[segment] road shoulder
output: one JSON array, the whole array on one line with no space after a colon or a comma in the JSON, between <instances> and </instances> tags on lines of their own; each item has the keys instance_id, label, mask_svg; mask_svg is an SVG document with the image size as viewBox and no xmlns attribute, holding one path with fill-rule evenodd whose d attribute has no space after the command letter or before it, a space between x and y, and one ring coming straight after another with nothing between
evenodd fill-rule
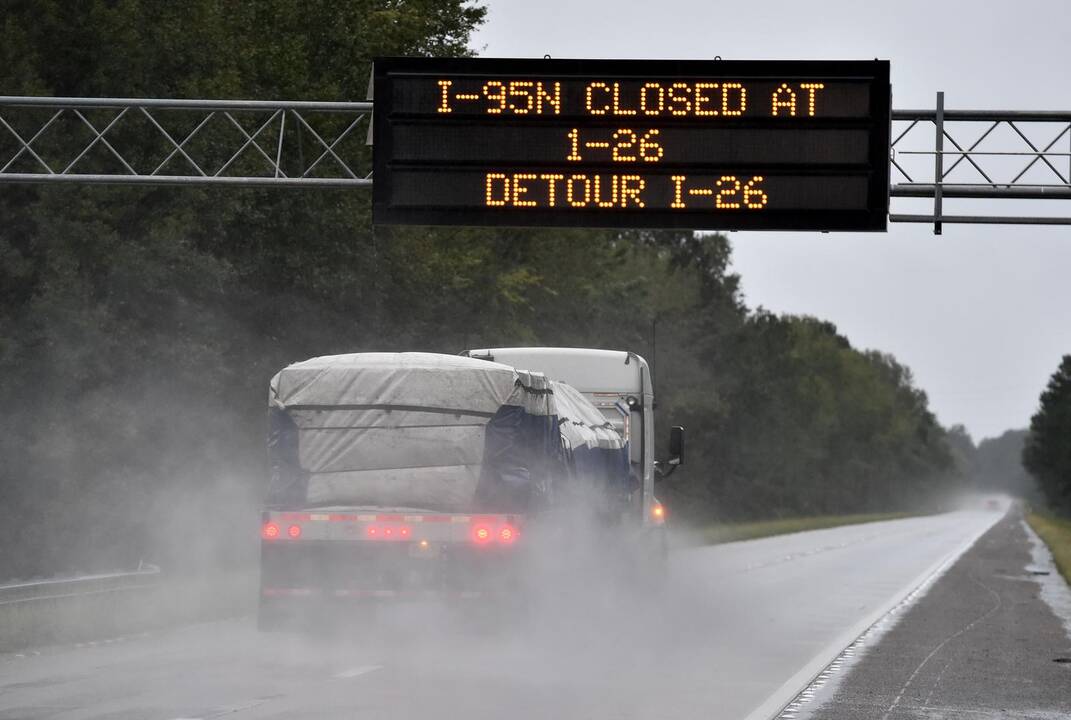
<instances>
[{"instance_id":1,"label":"road shoulder","mask_svg":"<svg viewBox=\"0 0 1071 720\"><path fill-rule=\"evenodd\" d=\"M1056 661L1071 656L1071 643L1062 622L1042 598L1033 563L1033 548L1019 511L1013 509L969 550L863 654L847 664L845 674L814 695L814 703L797 704L781 716L821 720L899 720L928 718L951 720L1008 717L1051 720L1071 715L1071 662Z\"/></svg>"}]
</instances>

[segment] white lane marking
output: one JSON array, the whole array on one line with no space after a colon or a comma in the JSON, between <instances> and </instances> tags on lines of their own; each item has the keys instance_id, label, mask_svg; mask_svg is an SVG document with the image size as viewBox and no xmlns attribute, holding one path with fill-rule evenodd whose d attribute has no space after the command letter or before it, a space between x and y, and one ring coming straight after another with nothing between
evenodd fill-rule
<instances>
[{"instance_id":1,"label":"white lane marking","mask_svg":"<svg viewBox=\"0 0 1071 720\"><path fill-rule=\"evenodd\" d=\"M364 665L350 668L334 674L332 677L336 679L346 679L355 677L382 669L382 665Z\"/></svg>"},{"instance_id":2,"label":"white lane marking","mask_svg":"<svg viewBox=\"0 0 1071 720\"><path fill-rule=\"evenodd\" d=\"M900 605L906 607L916 600L950 567L1005 515L1001 514L991 519L950 553L942 557L876 610L854 625L809 662L754 710L746 716L745 720L766 720L779 717L783 711L790 710L789 718L795 716L799 710L792 703L800 693L810 688L829 664L852 646L872 627L891 613L899 620L899 613L893 613Z\"/></svg>"},{"instance_id":3,"label":"white lane marking","mask_svg":"<svg viewBox=\"0 0 1071 720\"><path fill-rule=\"evenodd\" d=\"M252 701L239 704L234 704L217 708L206 714L201 718L188 718L184 720L210 720L227 715L239 713L257 707L279 696L270 696L256 699Z\"/></svg>"},{"instance_id":4,"label":"white lane marking","mask_svg":"<svg viewBox=\"0 0 1071 720\"><path fill-rule=\"evenodd\" d=\"M959 556L948 557L948 559L896 605L866 630L841 653L790 703L777 715L777 720L790 720L805 716L804 707L815 700L819 692L829 686L831 692L843 678L839 675L857 653L865 652L868 646L878 641L899 622L900 616L912 607L947 570L952 566Z\"/></svg>"}]
</instances>

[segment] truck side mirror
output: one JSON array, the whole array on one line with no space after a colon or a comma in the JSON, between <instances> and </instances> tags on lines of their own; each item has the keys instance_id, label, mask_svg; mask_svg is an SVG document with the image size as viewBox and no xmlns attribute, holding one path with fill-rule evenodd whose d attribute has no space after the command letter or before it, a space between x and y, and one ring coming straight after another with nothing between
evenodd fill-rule
<instances>
[{"instance_id":1,"label":"truck side mirror","mask_svg":"<svg viewBox=\"0 0 1071 720\"><path fill-rule=\"evenodd\" d=\"M669 455L668 464L672 466L678 466L683 464L684 444L684 428L681 426L673 426L670 431L669 450Z\"/></svg>"}]
</instances>

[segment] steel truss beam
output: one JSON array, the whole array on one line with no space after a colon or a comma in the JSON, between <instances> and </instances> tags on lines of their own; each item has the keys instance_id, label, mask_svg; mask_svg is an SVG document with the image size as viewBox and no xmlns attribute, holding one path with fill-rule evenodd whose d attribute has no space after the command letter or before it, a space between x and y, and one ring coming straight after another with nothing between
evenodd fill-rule
<instances>
[{"instance_id":1,"label":"steel truss beam","mask_svg":"<svg viewBox=\"0 0 1071 720\"><path fill-rule=\"evenodd\" d=\"M371 185L371 158L365 142L371 115L372 102L295 102L273 101L15 97L0 97L0 182L244 186L269 187L366 187Z\"/></svg>"},{"instance_id":2,"label":"steel truss beam","mask_svg":"<svg viewBox=\"0 0 1071 720\"><path fill-rule=\"evenodd\" d=\"M945 199L992 200L1071 200L1071 112L1033 111L948 110L944 108L944 93L938 93L934 110L894 110L890 160L893 172L891 198L933 198L933 211L930 215L890 213L890 222L933 223L935 234L940 234L945 223L1070 225L1071 218L1036 215L945 214Z\"/></svg>"},{"instance_id":3,"label":"steel truss beam","mask_svg":"<svg viewBox=\"0 0 1071 720\"><path fill-rule=\"evenodd\" d=\"M176 99L68 98L0 96L0 183L42 183L204 185L243 187L368 187L372 185L371 154L366 143L371 121L372 102L306 102ZM891 198L933 198L932 214L890 213L890 222L931 223L939 235L943 223L1071 225L1071 218L1031 215L946 214L945 200L1071 200L1071 112L1037 111L945 110L941 92L933 110L893 110L892 173Z\"/></svg>"}]
</instances>

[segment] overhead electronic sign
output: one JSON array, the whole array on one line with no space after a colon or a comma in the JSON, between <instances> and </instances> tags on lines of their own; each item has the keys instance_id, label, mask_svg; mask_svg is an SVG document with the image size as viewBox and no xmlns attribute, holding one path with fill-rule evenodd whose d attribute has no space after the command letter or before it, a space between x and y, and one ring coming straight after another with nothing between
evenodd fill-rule
<instances>
[{"instance_id":1,"label":"overhead electronic sign","mask_svg":"<svg viewBox=\"0 0 1071 720\"><path fill-rule=\"evenodd\" d=\"M784 230L885 230L888 210L890 102L888 61L677 61L450 58L387 58L374 61L373 222L381 224L420 224Z\"/></svg>"}]
</instances>

